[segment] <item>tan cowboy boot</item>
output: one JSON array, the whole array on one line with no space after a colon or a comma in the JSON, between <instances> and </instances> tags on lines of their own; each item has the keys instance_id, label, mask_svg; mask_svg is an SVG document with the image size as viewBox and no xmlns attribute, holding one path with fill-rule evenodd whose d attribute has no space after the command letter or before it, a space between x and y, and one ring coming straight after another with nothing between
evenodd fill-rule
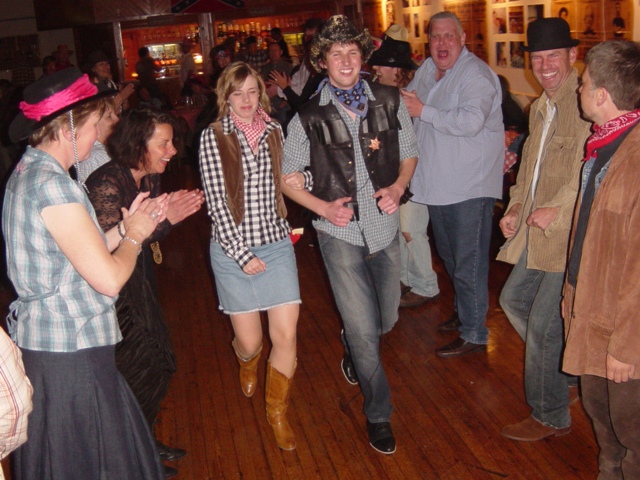
<instances>
[{"instance_id":1,"label":"tan cowboy boot","mask_svg":"<svg viewBox=\"0 0 640 480\"><path fill-rule=\"evenodd\" d=\"M288 378L272 366L271 362L267 361L267 368L266 393L266 407L267 419L273 430L276 440L277 445L284 450L292 450L296 448L296 441L295 436L287 420L286 415L293 376Z\"/></svg>"},{"instance_id":2,"label":"tan cowboy boot","mask_svg":"<svg viewBox=\"0 0 640 480\"><path fill-rule=\"evenodd\" d=\"M258 350L254 355L247 359L243 358L240 354L235 344L235 338L232 343L240 368L239 376L241 388L245 396L250 397L254 394L257 386L257 366L261 355L262 347L262 343Z\"/></svg>"}]
</instances>

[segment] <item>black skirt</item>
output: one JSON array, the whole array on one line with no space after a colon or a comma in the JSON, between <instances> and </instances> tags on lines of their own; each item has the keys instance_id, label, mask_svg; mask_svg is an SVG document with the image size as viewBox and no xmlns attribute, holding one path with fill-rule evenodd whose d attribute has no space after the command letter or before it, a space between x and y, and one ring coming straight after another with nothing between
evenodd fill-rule
<instances>
[{"instance_id":1,"label":"black skirt","mask_svg":"<svg viewBox=\"0 0 640 480\"><path fill-rule=\"evenodd\" d=\"M155 447L154 439L136 400L121 374L117 371L113 346L84 349L71 353L64 353L23 350L23 359L26 372L33 386L33 411L29 417L27 442L16 451L13 461L13 479L18 480L144 480L165 479L164 471Z\"/></svg>"}]
</instances>

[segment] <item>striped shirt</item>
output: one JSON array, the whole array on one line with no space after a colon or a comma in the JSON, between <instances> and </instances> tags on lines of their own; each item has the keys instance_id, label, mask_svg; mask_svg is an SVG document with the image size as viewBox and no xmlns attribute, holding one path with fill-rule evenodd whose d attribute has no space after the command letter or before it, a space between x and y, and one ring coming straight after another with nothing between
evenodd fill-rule
<instances>
[{"instance_id":1,"label":"striped shirt","mask_svg":"<svg viewBox=\"0 0 640 480\"><path fill-rule=\"evenodd\" d=\"M359 213L359 220L350 222L346 227L339 227L322 218L314 221L314 227L350 244L360 246L367 246L371 254L387 247L394 239L398 230L399 218L397 210L393 215L381 213L373 196L375 192L367 171L362 151L358 142L353 142L356 173ZM296 115L287 127L288 134L284 149L283 172L285 174L303 170L310 165L311 156L309 140L303 128L298 115ZM401 127L398 132L400 161L418 156L418 151L415 136L405 104L401 100L398 115ZM320 93L320 105L326 105L330 102L334 103L352 138L359 138L359 130L362 117L358 116L353 120L342 108L327 84ZM364 81L367 98L375 99L369 85Z\"/></svg>"},{"instance_id":2,"label":"striped shirt","mask_svg":"<svg viewBox=\"0 0 640 480\"><path fill-rule=\"evenodd\" d=\"M15 342L22 348L39 351L62 352L74 352L81 349L116 344L121 338L114 307L116 299L98 293L78 273L58 246L46 227L41 212L45 207L74 203L84 206L92 217L100 234L105 238L97 222L93 208L82 188L69 175L55 159L43 151L29 147L7 183L3 208L2 226L6 244L8 274L19 297L10 307L11 312L7 320L10 333Z\"/></svg>"},{"instance_id":3,"label":"striped shirt","mask_svg":"<svg viewBox=\"0 0 640 480\"><path fill-rule=\"evenodd\" d=\"M244 217L240 224L236 226L227 202L227 195L219 150L213 128L209 127L202 133L199 156L201 177L209 214L212 220L212 237L222 248L227 256L235 260L242 269L255 257L250 248L274 243L283 239L289 234L290 228L286 219L279 217L276 208L276 198L269 147L266 140L271 131L278 129L282 139L282 131L278 122L268 121L266 130L262 134L258 143L257 153L254 154L243 132L236 127L229 115L222 119L222 130L225 135L235 131L241 146L244 181Z\"/></svg>"},{"instance_id":4,"label":"striped shirt","mask_svg":"<svg viewBox=\"0 0 640 480\"><path fill-rule=\"evenodd\" d=\"M27 440L27 418L32 409L32 397L33 389L24 369L21 352L1 328L0 330L0 460L4 458ZM3 479L2 470L0 466L0 479Z\"/></svg>"}]
</instances>

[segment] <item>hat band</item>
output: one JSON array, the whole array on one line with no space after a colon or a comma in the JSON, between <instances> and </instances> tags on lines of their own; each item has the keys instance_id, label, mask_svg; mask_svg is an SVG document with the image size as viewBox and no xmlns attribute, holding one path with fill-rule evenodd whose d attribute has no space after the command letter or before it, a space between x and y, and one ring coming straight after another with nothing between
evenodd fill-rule
<instances>
[{"instance_id":1,"label":"hat band","mask_svg":"<svg viewBox=\"0 0 640 480\"><path fill-rule=\"evenodd\" d=\"M96 86L89 81L88 75L85 74L65 89L58 92L35 104L30 104L25 101L20 102L19 108L27 119L39 121L44 117L62 109L67 106L96 94L98 90Z\"/></svg>"}]
</instances>

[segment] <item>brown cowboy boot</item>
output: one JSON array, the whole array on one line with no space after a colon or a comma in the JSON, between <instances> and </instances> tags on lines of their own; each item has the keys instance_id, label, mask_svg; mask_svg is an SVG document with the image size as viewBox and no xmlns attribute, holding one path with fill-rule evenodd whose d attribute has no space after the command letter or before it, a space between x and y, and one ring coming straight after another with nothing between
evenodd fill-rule
<instances>
[{"instance_id":1,"label":"brown cowboy boot","mask_svg":"<svg viewBox=\"0 0 640 480\"><path fill-rule=\"evenodd\" d=\"M239 376L241 388L246 397L251 397L255 392L257 385L257 365L261 355L262 347L262 343L258 350L254 355L247 359L243 358L240 354L235 344L235 338L232 343L240 368Z\"/></svg>"},{"instance_id":2,"label":"brown cowboy boot","mask_svg":"<svg viewBox=\"0 0 640 480\"><path fill-rule=\"evenodd\" d=\"M295 436L287 420L286 415L293 376L288 378L272 366L271 362L267 361L267 368L266 393L266 407L267 419L273 430L276 440L277 445L284 450L292 450L296 448L296 441Z\"/></svg>"}]
</instances>

